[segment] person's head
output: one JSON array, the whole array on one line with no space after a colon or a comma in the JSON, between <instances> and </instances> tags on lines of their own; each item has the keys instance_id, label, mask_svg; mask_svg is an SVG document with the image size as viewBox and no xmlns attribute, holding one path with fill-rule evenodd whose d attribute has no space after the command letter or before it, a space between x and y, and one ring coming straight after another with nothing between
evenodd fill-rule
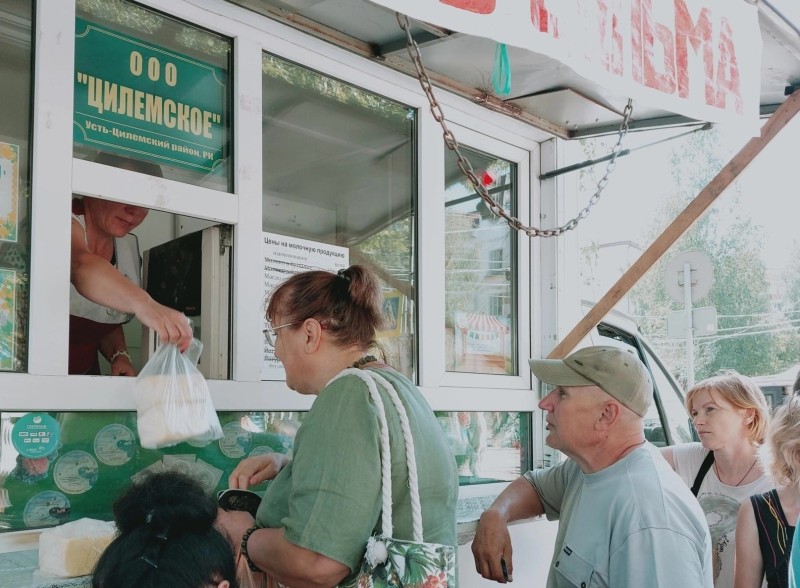
<instances>
[{"instance_id":1,"label":"person's head","mask_svg":"<svg viewBox=\"0 0 800 588\"><path fill-rule=\"evenodd\" d=\"M770 411L762 390L749 378L731 371L704 380L696 384L686 394L685 405L703 446L711 450L717 450L740 442L743 438L755 445L763 444Z\"/></svg>"},{"instance_id":2,"label":"person's head","mask_svg":"<svg viewBox=\"0 0 800 588\"><path fill-rule=\"evenodd\" d=\"M233 551L229 542L214 525L217 513L217 505L192 478L177 472L165 472L150 475L132 484L114 503L114 516L119 534L101 556L93 574L93 588L138 588L144 586L170 588L237 588L236 569Z\"/></svg>"},{"instance_id":3,"label":"person's head","mask_svg":"<svg viewBox=\"0 0 800 588\"><path fill-rule=\"evenodd\" d=\"M579 455L582 448L596 445L600 439L607 438L614 429L624 433L643 431L642 419L653 401L653 385L647 369L634 354L619 348L604 346L594 346L578 350L564 359L530 359L532 373L543 382L557 387L540 401L539 407L549 413L547 419L549 433L547 444L572 456Z\"/></svg>"},{"instance_id":4,"label":"person's head","mask_svg":"<svg viewBox=\"0 0 800 588\"><path fill-rule=\"evenodd\" d=\"M792 485L797 486L800 482L800 395L792 394L785 399L782 405L775 410L767 430L765 443L759 452L765 469L776 485Z\"/></svg>"},{"instance_id":5,"label":"person's head","mask_svg":"<svg viewBox=\"0 0 800 588\"><path fill-rule=\"evenodd\" d=\"M793 387L793 393L795 393L800 392L800 371L798 371Z\"/></svg>"},{"instance_id":6,"label":"person's head","mask_svg":"<svg viewBox=\"0 0 800 588\"><path fill-rule=\"evenodd\" d=\"M90 197L84 197L81 206L88 220L93 224L95 228L113 237L121 237L126 235L141 224L147 216L149 209L139 206ZM93 158L93 162L162 178L163 174L161 168L157 164L121 156L106 152L100 152Z\"/></svg>"},{"instance_id":7,"label":"person's head","mask_svg":"<svg viewBox=\"0 0 800 588\"><path fill-rule=\"evenodd\" d=\"M382 323L382 292L377 278L363 266L354 265L337 273L322 271L308 271L292 276L273 291L265 313L270 325L266 332L267 341L274 345L275 355L284 365L289 387L302 392L309 391L303 377L308 375L321 344L326 345L326 350L343 351L359 350L364 352L375 344L375 333Z\"/></svg>"},{"instance_id":8,"label":"person's head","mask_svg":"<svg viewBox=\"0 0 800 588\"><path fill-rule=\"evenodd\" d=\"M149 209L139 206L86 196L83 198L81 207L84 216L94 229L110 236L119 238L125 236L141 224L149 213Z\"/></svg>"}]
</instances>

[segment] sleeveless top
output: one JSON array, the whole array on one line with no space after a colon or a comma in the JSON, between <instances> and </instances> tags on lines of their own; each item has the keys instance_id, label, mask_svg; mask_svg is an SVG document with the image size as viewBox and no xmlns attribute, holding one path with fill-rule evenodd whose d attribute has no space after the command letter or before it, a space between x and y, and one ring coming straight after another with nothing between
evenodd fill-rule
<instances>
[{"instance_id":1,"label":"sleeveless top","mask_svg":"<svg viewBox=\"0 0 800 588\"><path fill-rule=\"evenodd\" d=\"M107 324L121 324L130 321L134 315L118 311L98 304L82 296L71 283L70 296L70 314L76 316ZM141 287L141 273L142 261L139 251L138 238L131 233L123 237L115 239L116 267L122 274L137 286ZM88 244L84 217L73 214L72 218L78 222L84 230L84 241Z\"/></svg>"},{"instance_id":2,"label":"sleeveless top","mask_svg":"<svg viewBox=\"0 0 800 588\"><path fill-rule=\"evenodd\" d=\"M773 489L765 493L750 496L757 527L765 577L769 588L784 588L788 586L788 568L791 550L791 546L795 528L788 523L778 497L777 490Z\"/></svg>"},{"instance_id":3,"label":"sleeveless top","mask_svg":"<svg viewBox=\"0 0 800 588\"><path fill-rule=\"evenodd\" d=\"M715 588L731 588L734 584L734 559L737 515L741 504L754 494L765 492L774 487L774 483L765 474L752 482L738 486L727 486L719 480L713 467L707 473L700 486L697 498L706 516L711 534L714 584ZM700 443L685 443L673 446L675 470L690 489L701 465L708 452ZM763 583L761 588L766 588L767 584Z\"/></svg>"},{"instance_id":4,"label":"sleeveless top","mask_svg":"<svg viewBox=\"0 0 800 588\"><path fill-rule=\"evenodd\" d=\"M118 311L98 304L82 296L77 290L74 285L70 284L70 317L68 374L98 375L101 373L98 359L98 352L101 341L112 331L121 324L130 321L134 315ZM138 240L135 235L131 234L115 239L115 267L137 286L141 286L141 258L139 253ZM84 216L73 214L72 218L78 222L84 230L84 239L88 246Z\"/></svg>"}]
</instances>

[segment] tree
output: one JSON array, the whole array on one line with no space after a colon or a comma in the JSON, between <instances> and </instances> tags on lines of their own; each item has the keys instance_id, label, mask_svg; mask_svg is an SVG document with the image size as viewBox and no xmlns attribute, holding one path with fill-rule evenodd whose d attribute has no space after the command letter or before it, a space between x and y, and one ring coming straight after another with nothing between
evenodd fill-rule
<instances>
[{"instance_id":1,"label":"tree","mask_svg":"<svg viewBox=\"0 0 800 588\"><path fill-rule=\"evenodd\" d=\"M726 369L734 369L746 375L768 374L785 368L785 357L793 347L796 351L800 339L796 332L769 332L779 315L773 307L764 263L759 256L762 240L759 227L737 213L737 204L742 197L735 184L729 193L720 196L714 206L681 237L668 254L653 267L632 292L631 297L639 315L646 317L641 325L667 362L679 367L676 375L685 382L685 346L681 341L666 339L666 317L670 311L683 310L683 305L672 300L665 291L662 278L665 266L676 253L693 250L703 252L711 259L714 270L714 284L708 296L694 306L715 306L719 317L717 335L695 338L695 378L699 380ZM646 233L645 242L651 242L661 231L666 221L675 217L713 177L722 166L719 154L718 134L714 131L693 134L681 148L673 150L672 167L676 189L674 195L659 209Z\"/></svg>"}]
</instances>

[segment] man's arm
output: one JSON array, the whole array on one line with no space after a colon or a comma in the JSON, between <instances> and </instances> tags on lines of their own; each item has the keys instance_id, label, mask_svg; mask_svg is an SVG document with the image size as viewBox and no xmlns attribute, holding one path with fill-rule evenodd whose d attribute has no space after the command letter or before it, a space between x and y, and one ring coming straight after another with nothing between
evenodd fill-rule
<instances>
[{"instance_id":1,"label":"man's arm","mask_svg":"<svg viewBox=\"0 0 800 588\"><path fill-rule=\"evenodd\" d=\"M507 525L511 522L544 514L544 507L538 494L527 479L520 477L507 487L481 516L472 547L477 572L485 578L502 583L513 579L512 547ZM505 561L507 572L507 579L504 575L501 560Z\"/></svg>"}]
</instances>

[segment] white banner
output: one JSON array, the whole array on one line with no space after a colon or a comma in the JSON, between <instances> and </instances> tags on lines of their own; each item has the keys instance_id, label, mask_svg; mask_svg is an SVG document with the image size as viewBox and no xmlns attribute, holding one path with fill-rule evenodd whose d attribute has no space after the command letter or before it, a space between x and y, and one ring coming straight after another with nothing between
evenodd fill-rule
<instances>
[{"instance_id":1,"label":"white banner","mask_svg":"<svg viewBox=\"0 0 800 588\"><path fill-rule=\"evenodd\" d=\"M756 7L742 0L370 0L375 3L413 18L461 33L488 38L557 59L588 79L649 106L705 121L738 124L758 134L761 50L761 40Z\"/></svg>"}]
</instances>

